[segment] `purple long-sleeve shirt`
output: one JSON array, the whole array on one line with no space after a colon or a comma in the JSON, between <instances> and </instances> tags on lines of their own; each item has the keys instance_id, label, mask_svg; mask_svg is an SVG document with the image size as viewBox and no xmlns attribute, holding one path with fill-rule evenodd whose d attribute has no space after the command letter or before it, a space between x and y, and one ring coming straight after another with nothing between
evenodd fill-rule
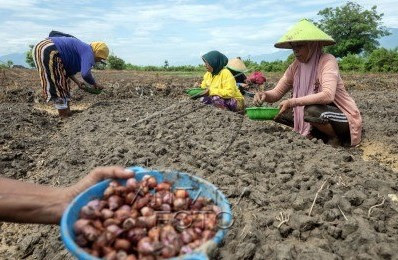
<instances>
[{"instance_id":1,"label":"purple long-sleeve shirt","mask_svg":"<svg viewBox=\"0 0 398 260\"><path fill-rule=\"evenodd\" d=\"M59 52L61 58L68 77L74 75L78 72L80 72L83 79L89 84L94 85L95 81L91 73L91 69L95 64L94 54L90 45L87 44L74 37L50 37Z\"/></svg>"}]
</instances>

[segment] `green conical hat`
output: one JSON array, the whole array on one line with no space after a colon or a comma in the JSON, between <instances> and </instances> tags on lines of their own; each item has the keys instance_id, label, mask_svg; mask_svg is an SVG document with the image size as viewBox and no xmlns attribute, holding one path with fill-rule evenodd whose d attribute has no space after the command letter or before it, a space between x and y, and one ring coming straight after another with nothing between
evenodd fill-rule
<instances>
[{"instance_id":1,"label":"green conical hat","mask_svg":"<svg viewBox=\"0 0 398 260\"><path fill-rule=\"evenodd\" d=\"M313 41L322 42L324 46L336 44L333 38L321 30L312 23L306 19L302 19L295 25L283 36L279 40L274 46L278 48L292 49L290 43L297 42L304 42Z\"/></svg>"}]
</instances>

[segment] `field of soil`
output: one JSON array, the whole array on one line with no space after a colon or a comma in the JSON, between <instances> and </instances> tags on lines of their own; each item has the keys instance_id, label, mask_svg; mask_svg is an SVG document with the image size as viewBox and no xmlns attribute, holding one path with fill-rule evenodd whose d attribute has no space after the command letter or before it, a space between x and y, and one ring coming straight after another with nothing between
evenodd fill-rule
<instances>
[{"instance_id":1,"label":"field of soil","mask_svg":"<svg viewBox=\"0 0 398 260\"><path fill-rule=\"evenodd\" d=\"M201 77L164 75L152 72L108 71L96 71L95 76L106 87L106 91L97 96L86 93L73 86L73 117L63 120L58 118L52 106L44 103L40 95L39 78L35 70L12 69L0 71L0 176L49 185L64 186L74 183L96 166L116 164L126 166L138 165L155 169L184 171L202 177L218 186L226 195L232 204L234 223L215 257L219 259L398 259L398 74L344 74L343 79L348 90L356 100L364 120L363 142L355 148L335 148L316 140L309 140L274 122L252 121L245 116L203 105L188 98L183 91ZM58 226L0 223L0 259L73 259L62 244ZM282 74L267 74L267 87L272 87ZM249 97L246 104L251 105L252 101Z\"/></svg>"}]
</instances>

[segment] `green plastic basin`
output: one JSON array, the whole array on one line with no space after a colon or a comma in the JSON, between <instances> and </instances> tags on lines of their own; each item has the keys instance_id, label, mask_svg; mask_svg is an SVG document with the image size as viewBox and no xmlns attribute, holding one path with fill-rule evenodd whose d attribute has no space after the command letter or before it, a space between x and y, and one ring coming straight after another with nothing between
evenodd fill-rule
<instances>
[{"instance_id":1,"label":"green plastic basin","mask_svg":"<svg viewBox=\"0 0 398 260\"><path fill-rule=\"evenodd\" d=\"M189 96L194 96L202 92L203 91L205 90L201 88L189 88L191 89L187 89L186 92Z\"/></svg>"},{"instance_id":2,"label":"green plastic basin","mask_svg":"<svg viewBox=\"0 0 398 260\"><path fill-rule=\"evenodd\" d=\"M269 107L248 107L250 108L246 108L246 113L250 119L255 120L273 120L275 117L279 112L280 111L279 108Z\"/></svg>"}]
</instances>

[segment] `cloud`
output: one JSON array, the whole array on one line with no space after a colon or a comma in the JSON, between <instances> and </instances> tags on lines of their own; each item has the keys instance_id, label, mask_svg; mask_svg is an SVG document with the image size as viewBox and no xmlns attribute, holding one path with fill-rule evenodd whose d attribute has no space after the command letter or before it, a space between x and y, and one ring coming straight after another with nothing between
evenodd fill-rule
<instances>
[{"instance_id":1,"label":"cloud","mask_svg":"<svg viewBox=\"0 0 398 260\"><path fill-rule=\"evenodd\" d=\"M0 9L11 11L18 11L22 9L33 7L39 2L35 0L20 0L16 1L0 0Z\"/></svg>"},{"instance_id":2,"label":"cloud","mask_svg":"<svg viewBox=\"0 0 398 260\"><path fill-rule=\"evenodd\" d=\"M397 17L398 9L398 4L396 0L386 0L375 2L377 1L369 1L360 0L356 1L362 6L367 9L369 9L373 6L377 6L377 9L376 9L378 13L384 13L383 19L383 23L386 27L393 28L398 28L398 15Z\"/></svg>"}]
</instances>

